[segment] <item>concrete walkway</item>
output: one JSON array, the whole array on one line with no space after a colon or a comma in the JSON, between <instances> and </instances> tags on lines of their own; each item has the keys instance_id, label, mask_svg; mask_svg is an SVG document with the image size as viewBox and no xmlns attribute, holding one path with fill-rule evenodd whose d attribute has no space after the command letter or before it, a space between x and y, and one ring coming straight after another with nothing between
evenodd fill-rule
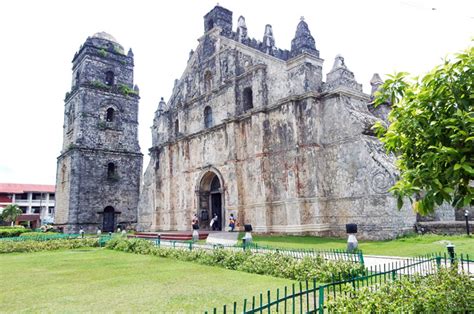
<instances>
[{"instance_id":1,"label":"concrete walkway","mask_svg":"<svg viewBox=\"0 0 474 314\"><path fill-rule=\"evenodd\" d=\"M222 231L218 232L210 232L205 243L214 245L216 244L229 245L233 245L237 244L239 232L230 232Z\"/></svg>"},{"instance_id":2,"label":"concrete walkway","mask_svg":"<svg viewBox=\"0 0 474 314\"><path fill-rule=\"evenodd\" d=\"M403 267L411 264L416 263L416 258L412 257L383 256L372 255L364 255L364 264L366 268L379 269L384 270L384 264L386 269L390 269ZM432 261L428 263L420 263L414 266L405 268L404 270L400 271L400 273L417 273L422 274L433 273L437 268L436 261ZM474 274L474 263L470 263L464 262L463 264L459 263L459 269L465 272L470 274ZM441 262L441 267L449 267L450 263L448 258L447 262L443 259Z\"/></svg>"},{"instance_id":3,"label":"concrete walkway","mask_svg":"<svg viewBox=\"0 0 474 314\"><path fill-rule=\"evenodd\" d=\"M410 259L409 257L388 256L368 255L364 255L364 262L365 266L370 268L371 267L380 266L380 265L396 263L400 264Z\"/></svg>"}]
</instances>

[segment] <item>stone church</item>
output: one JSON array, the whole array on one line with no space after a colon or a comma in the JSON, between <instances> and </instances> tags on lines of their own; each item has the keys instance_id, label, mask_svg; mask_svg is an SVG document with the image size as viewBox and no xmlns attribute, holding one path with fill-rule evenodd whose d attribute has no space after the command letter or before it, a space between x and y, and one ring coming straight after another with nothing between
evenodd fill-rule
<instances>
[{"instance_id":1,"label":"stone church","mask_svg":"<svg viewBox=\"0 0 474 314\"><path fill-rule=\"evenodd\" d=\"M234 29L232 12L220 6L216 6L204 16L204 32L197 47L191 53L186 67L180 79L176 79L171 98L166 102L162 99L153 118L151 159L144 176L138 209L138 230L191 230L191 216L196 212L200 219L201 229L208 229L210 219L217 214L222 231L227 226L230 213L236 216L241 229L244 224L251 224L255 232L266 232L344 236L346 223L358 223L360 236L366 238L389 238L413 229L416 218L409 205L397 210L396 200L386 191L394 182L396 174L392 158L386 155L370 127L377 121L385 119L389 108L372 108L370 95L366 95L341 56L337 56L331 69L323 82L323 62L307 23L302 19L297 26L290 50L283 50L276 47L271 25L266 25L262 41L250 38L244 17L240 16ZM382 82L375 76L371 83L374 90Z\"/></svg>"},{"instance_id":2,"label":"stone church","mask_svg":"<svg viewBox=\"0 0 474 314\"><path fill-rule=\"evenodd\" d=\"M234 29L232 12L218 5L204 16L204 31L180 79L176 80L170 100L161 100L153 119L150 161L141 183L142 159L137 134L139 92L133 81L133 52L125 54L122 46L111 36L105 33L98 33L87 39L73 58L72 89L66 95L64 111L64 144L58 160L55 223L67 232L77 232L80 226L91 233L99 228L108 232L120 225L143 231L170 230L191 230L191 217L196 213L200 219L201 229L209 229L210 219L216 214L219 219L219 229L224 230L232 213L236 217L240 230L244 224L251 224L255 232L344 236L346 223L358 223L360 237L378 239L392 237L413 229L416 217L408 204L399 211L395 199L387 191L397 177L392 158L386 155L370 127L377 121L386 119L389 105L373 109L370 95L366 95L341 56L337 56L331 69L323 81L323 61L307 23L303 19L298 23L290 51L277 48L271 25L266 25L262 41L249 37L244 17L240 16ZM383 82L375 75L371 83L374 91Z\"/></svg>"}]
</instances>

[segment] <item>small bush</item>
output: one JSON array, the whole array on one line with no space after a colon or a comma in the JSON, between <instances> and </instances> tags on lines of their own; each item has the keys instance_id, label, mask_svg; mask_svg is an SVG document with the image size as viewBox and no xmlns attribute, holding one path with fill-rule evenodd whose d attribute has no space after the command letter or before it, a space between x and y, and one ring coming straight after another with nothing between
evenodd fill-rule
<instances>
[{"instance_id":1,"label":"small bush","mask_svg":"<svg viewBox=\"0 0 474 314\"><path fill-rule=\"evenodd\" d=\"M32 240L20 241L0 241L0 253L10 253L19 252L26 253L33 252L54 250L61 249L73 249L83 247L95 247L99 246L97 238L85 238L83 239L63 239L44 241L36 241Z\"/></svg>"},{"instance_id":2,"label":"small bush","mask_svg":"<svg viewBox=\"0 0 474 314\"><path fill-rule=\"evenodd\" d=\"M28 232L26 233L20 234L20 237L40 237L42 236L55 235L60 233L52 232Z\"/></svg>"},{"instance_id":3,"label":"small bush","mask_svg":"<svg viewBox=\"0 0 474 314\"><path fill-rule=\"evenodd\" d=\"M14 226L16 227L1 228L0 231L0 238L9 237L15 237L19 236L24 233L28 233L32 231L29 229L27 229L22 226Z\"/></svg>"},{"instance_id":4,"label":"small bush","mask_svg":"<svg viewBox=\"0 0 474 314\"><path fill-rule=\"evenodd\" d=\"M343 289L344 293L340 293L335 299L331 297L327 304L328 313L353 313L357 312L370 313L442 313L463 312L469 310L474 310L474 281L470 279L468 275L464 274L458 274L456 269L442 269L435 274L423 277L417 276L411 279L405 278L380 285L376 291L374 287L367 287L356 289L351 285L347 284Z\"/></svg>"}]
</instances>

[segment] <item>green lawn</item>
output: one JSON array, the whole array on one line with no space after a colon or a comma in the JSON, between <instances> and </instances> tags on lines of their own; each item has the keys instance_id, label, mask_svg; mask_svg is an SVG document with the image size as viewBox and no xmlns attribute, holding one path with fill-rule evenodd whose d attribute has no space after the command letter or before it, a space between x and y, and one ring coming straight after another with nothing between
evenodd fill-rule
<instances>
[{"instance_id":1,"label":"green lawn","mask_svg":"<svg viewBox=\"0 0 474 314\"><path fill-rule=\"evenodd\" d=\"M389 241L367 241L359 240L359 247L364 254L379 255L402 256L416 256L438 252L446 252L446 245L449 241L455 245L455 252L467 254L474 258L474 237L460 236L453 236L431 235L413 235ZM319 249L346 249L346 239L332 238L325 238L310 236L267 236L253 235L254 242L260 245L265 245L282 248L296 248Z\"/></svg>"},{"instance_id":2,"label":"green lawn","mask_svg":"<svg viewBox=\"0 0 474 314\"><path fill-rule=\"evenodd\" d=\"M117 312L202 312L216 306L220 306L245 299L268 289L274 290L292 284L289 280L245 273L152 256L145 256L102 249L82 249L76 250L0 255L0 276L1 280L0 297L0 312L8 313L15 312Z\"/></svg>"}]
</instances>

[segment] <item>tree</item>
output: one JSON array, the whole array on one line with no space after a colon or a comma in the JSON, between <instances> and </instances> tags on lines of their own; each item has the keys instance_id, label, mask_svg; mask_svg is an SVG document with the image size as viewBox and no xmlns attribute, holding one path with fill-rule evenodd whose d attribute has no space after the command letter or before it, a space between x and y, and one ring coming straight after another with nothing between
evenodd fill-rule
<instances>
[{"instance_id":1,"label":"tree","mask_svg":"<svg viewBox=\"0 0 474 314\"><path fill-rule=\"evenodd\" d=\"M17 218L19 216L22 214L22 210L16 204L13 204L6 206L3 210L1 214L3 220L11 223L12 227L14 224L14 222Z\"/></svg>"},{"instance_id":2,"label":"tree","mask_svg":"<svg viewBox=\"0 0 474 314\"><path fill-rule=\"evenodd\" d=\"M388 153L394 153L397 157L397 166L400 172L400 178L390 190L398 199L399 209L403 204L403 200L406 196L412 201L415 211L423 215L433 212L436 206L446 201L458 208L474 204L474 46L456 55L453 60L446 59L443 64L436 66L432 71L420 78L409 79L408 73L399 73L391 76L380 88L375 101L376 105L388 102L392 104L392 110L389 115L390 126L386 127L378 122L374 127L377 135L383 143Z\"/></svg>"}]
</instances>

